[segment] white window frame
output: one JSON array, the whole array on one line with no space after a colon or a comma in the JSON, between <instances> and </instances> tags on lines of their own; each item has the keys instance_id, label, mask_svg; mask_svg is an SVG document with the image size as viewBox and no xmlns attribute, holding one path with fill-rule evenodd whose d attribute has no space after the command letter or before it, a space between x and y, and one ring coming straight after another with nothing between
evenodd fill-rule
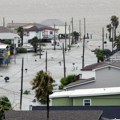
<instances>
[{"instance_id":1,"label":"white window frame","mask_svg":"<svg viewBox=\"0 0 120 120\"><path fill-rule=\"evenodd\" d=\"M87 98L85 99L83 99L83 106L91 106L91 100L92 99ZM85 105L85 100L89 100L90 102L89 103L90 105Z\"/></svg>"}]
</instances>

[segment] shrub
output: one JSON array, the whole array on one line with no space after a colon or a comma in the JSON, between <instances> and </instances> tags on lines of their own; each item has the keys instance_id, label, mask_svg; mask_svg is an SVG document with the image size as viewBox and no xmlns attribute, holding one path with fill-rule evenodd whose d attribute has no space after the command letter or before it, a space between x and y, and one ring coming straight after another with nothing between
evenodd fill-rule
<instances>
[{"instance_id":1,"label":"shrub","mask_svg":"<svg viewBox=\"0 0 120 120\"><path fill-rule=\"evenodd\" d=\"M30 94L30 91L29 90L25 90L23 94L27 94L26 95Z\"/></svg>"},{"instance_id":2,"label":"shrub","mask_svg":"<svg viewBox=\"0 0 120 120\"><path fill-rule=\"evenodd\" d=\"M27 49L23 48L18 48L16 49L17 53L27 53Z\"/></svg>"},{"instance_id":3,"label":"shrub","mask_svg":"<svg viewBox=\"0 0 120 120\"><path fill-rule=\"evenodd\" d=\"M64 87L65 86L71 83L76 81L77 80L75 75L69 75L65 78L61 78L60 83L61 81L61 86L60 84L59 89L63 89Z\"/></svg>"}]
</instances>

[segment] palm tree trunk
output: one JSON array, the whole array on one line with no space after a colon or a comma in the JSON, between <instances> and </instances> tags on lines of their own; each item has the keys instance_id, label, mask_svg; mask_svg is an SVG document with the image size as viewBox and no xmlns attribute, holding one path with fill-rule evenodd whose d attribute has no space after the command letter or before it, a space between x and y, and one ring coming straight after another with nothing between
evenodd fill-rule
<instances>
[{"instance_id":1,"label":"palm tree trunk","mask_svg":"<svg viewBox=\"0 0 120 120\"><path fill-rule=\"evenodd\" d=\"M47 120L49 120L49 94L47 92Z\"/></svg>"}]
</instances>

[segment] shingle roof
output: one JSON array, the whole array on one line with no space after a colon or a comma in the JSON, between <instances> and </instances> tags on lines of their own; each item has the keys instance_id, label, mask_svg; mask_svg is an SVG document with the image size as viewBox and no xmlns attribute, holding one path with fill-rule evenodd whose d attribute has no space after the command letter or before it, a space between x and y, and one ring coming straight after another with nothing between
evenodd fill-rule
<instances>
[{"instance_id":1,"label":"shingle roof","mask_svg":"<svg viewBox=\"0 0 120 120\"><path fill-rule=\"evenodd\" d=\"M119 69L120 69L120 62L108 62L104 63L96 67L95 70L100 69L111 66L112 67Z\"/></svg>"},{"instance_id":2,"label":"shingle roof","mask_svg":"<svg viewBox=\"0 0 120 120\"><path fill-rule=\"evenodd\" d=\"M50 110L49 119L50 120L99 120L103 112L100 110L63 110L65 111L59 110L55 110L57 111ZM47 114L46 110L36 110L34 111L5 111L5 120L47 120L46 116Z\"/></svg>"},{"instance_id":3,"label":"shingle roof","mask_svg":"<svg viewBox=\"0 0 120 120\"><path fill-rule=\"evenodd\" d=\"M13 31L5 27L1 26L0 27L0 33L13 33Z\"/></svg>"},{"instance_id":4,"label":"shingle roof","mask_svg":"<svg viewBox=\"0 0 120 120\"><path fill-rule=\"evenodd\" d=\"M102 62L100 63L96 63L85 66L83 69L80 70L85 71L90 71L94 69L103 68L101 67L111 66L120 68L120 62Z\"/></svg>"},{"instance_id":5,"label":"shingle roof","mask_svg":"<svg viewBox=\"0 0 120 120\"><path fill-rule=\"evenodd\" d=\"M64 89L65 89L77 86L89 83L94 82L95 82L95 78L93 76L92 78L86 79L80 79L65 86Z\"/></svg>"},{"instance_id":6,"label":"shingle roof","mask_svg":"<svg viewBox=\"0 0 120 120\"><path fill-rule=\"evenodd\" d=\"M80 70L84 71L90 71L94 69L98 66L104 63L102 62L100 63L96 63L85 66L83 69Z\"/></svg>"}]
</instances>

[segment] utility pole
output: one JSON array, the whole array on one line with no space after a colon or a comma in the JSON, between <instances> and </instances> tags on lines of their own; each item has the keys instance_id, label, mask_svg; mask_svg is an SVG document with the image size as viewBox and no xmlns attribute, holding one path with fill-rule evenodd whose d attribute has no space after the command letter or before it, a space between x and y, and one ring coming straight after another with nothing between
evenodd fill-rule
<instances>
[{"instance_id":1,"label":"utility pole","mask_svg":"<svg viewBox=\"0 0 120 120\"><path fill-rule=\"evenodd\" d=\"M113 53L113 49L114 45L113 47L114 35L114 29L113 25L111 25L112 27L112 51Z\"/></svg>"},{"instance_id":2,"label":"utility pole","mask_svg":"<svg viewBox=\"0 0 120 120\"><path fill-rule=\"evenodd\" d=\"M56 40L55 29L55 23L54 25L54 50L56 50Z\"/></svg>"},{"instance_id":3,"label":"utility pole","mask_svg":"<svg viewBox=\"0 0 120 120\"><path fill-rule=\"evenodd\" d=\"M64 46L64 42L62 46L63 46L63 62L64 74L64 79L66 76L66 71L65 58L65 53Z\"/></svg>"},{"instance_id":4,"label":"utility pole","mask_svg":"<svg viewBox=\"0 0 120 120\"><path fill-rule=\"evenodd\" d=\"M22 100L23 88L23 72L24 62L24 58L22 58L22 62L21 75L21 88L20 101L20 110L22 110Z\"/></svg>"},{"instance_id":5,"label":"utility pole","mask_svg":"<svg viewBox=\"0 0 120 120\"><path fill-rule=\"evenodd\" d=\"M83 44L83 49L82 62L82 70L84 67L84 60L85 48L85 44L86 32L86 22L84 17L84 31Z\"/></svg>"},{"instance_id":6,"label":"utility pole","mask_svg":"<svg viewBox=\"0 0 120 120\"><path fill-rule=\"evenodd\" d=\"M71 36L70 33L70 24L69 27L69 51L71 48L70 37Z\"/></svg>"},{"instance_id":7,"label":"utility pole","mask_svg":"<svg viewBox=\"0 0 120 120\"><path fill-rule=\"evenodd\" d=\"M45 65L45 70L47 73L47 52L46 50L46 54Z\"/></svg>"},{"instance_id":8,"label":"utility pole","mask_svg":"<svg viewBox=\"0 0 120 120\"><path fill-rule=\"evenodd\" d=\"M104 28L102 28L102 50L104 50Z\"/></svg>"},{"instance_id":9,"label":"utility pole","mask_svg":"<svg viewBox=\"0 0 120 120\"><path fill-rule=\"evenodd\" d=\"M41 43L39 43L39 48L40 46L39 50L40 48L40 54L39 58L41 59Z\"/></svg>"},{"instance_id":10,"label":"utility pole","mask_svg":"<svg viewBox=\"0 0 120 120\"><path fill-rule=\"evenodd\" d=\"M71 41L72 45L74 43L73 36L73 16L71 21L72 27L72 43Z\"/></svg>"},{"instance_id":11,"label":"utility pole","mask_svg":"<svg viewBox=\"0 0 120 120\"><path fill-rule=\"evenodd\" d=\"M66 35L66 29L67 23L65 21L65 51L67 51L67 46Z\"/></svg>"},{"instance_id":12,"label":"utility pole","mask_svg":"<svg viewBox=\"0 0 120 120\"><path fill-rule=\"evenodd\" d=\"M79 38L81 42L81 20L79 20Z\"/></svg>"},{"instance_id":13,"label":"utility pole","mask_svg":"<svg viewBox=\"0 0 120 120\"><path fill-rule=\"evenodd\" d=\"M5 27L5 17L3 17L3 27Z\"/></svg>"}]
</instances>

